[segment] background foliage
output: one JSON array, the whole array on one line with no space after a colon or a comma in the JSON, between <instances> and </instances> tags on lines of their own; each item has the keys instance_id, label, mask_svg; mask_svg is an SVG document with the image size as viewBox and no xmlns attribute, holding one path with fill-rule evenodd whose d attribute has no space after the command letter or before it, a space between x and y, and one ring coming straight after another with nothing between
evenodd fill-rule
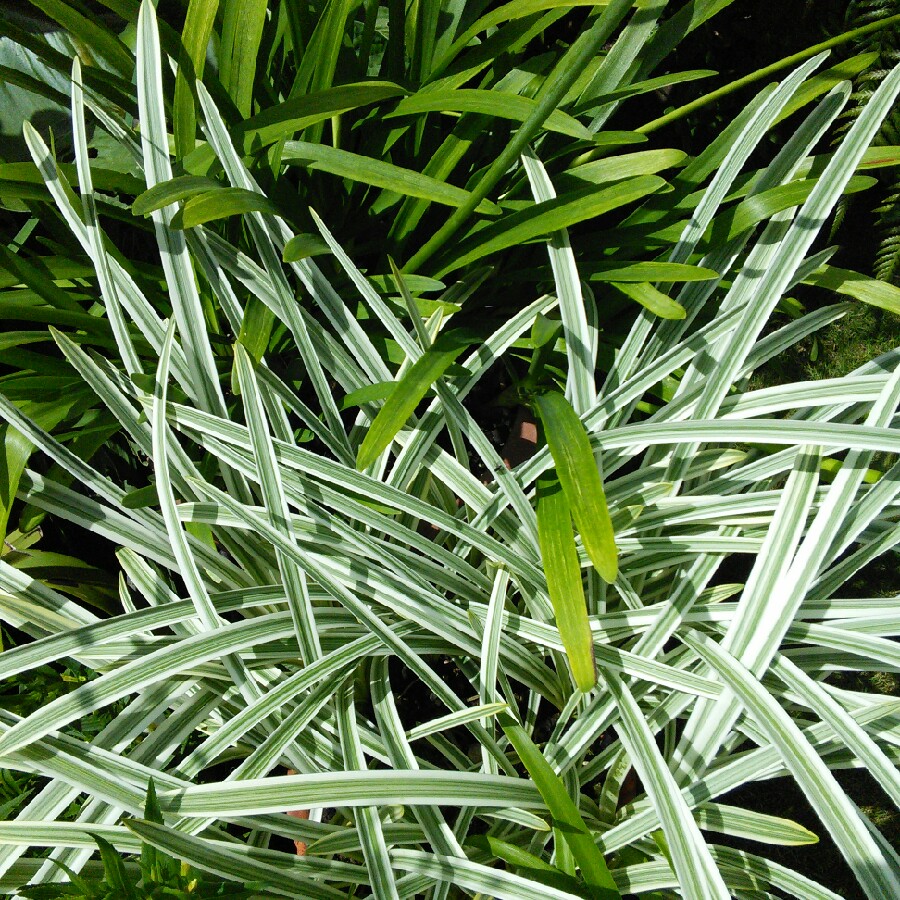
<instances>
[{"instance_id":1,"label":"background foliage","mask_svg":"<svg viewBox=\"0 0 900 900\"><path fill-rule=\"evenodd\" d=\"M506 5L211 2L83 5L41 0L45 38L17 5L3 19L4 81L12 101L0 190L10 229L0 253L3 332L0 613L16 646L0 656L10 694L32 698L3 712L0 752L13 780L0 829L1 884L43 896L68 875L36 852L96 879L73 892L232 891L234 882L283 896L660 896L802 896L853 896L835 861L824 875L806 848L821 834L867 897L890 896L898 886L897 853L856 807L839 770L869 771L896 805L896 699L873 697L852 673L895 671L895 604L852 583L896 543L897 341L815 386L769 361L797 346L810 358L833 351L815 335L851 311L832 291L879 311L900 309L878 250L879 283L846 267L870 263L853 245L839 258L824 240L840 200L860 194L893 215L874 179L899 161L890 130L899 73L889 67L893 20L876 4L852 4L844 24L822 15L820 37L836 54L784 45L784 62L731 85L757 21L737 2ZM771 778L792 777L815 811L801 826L771 799ZM533 458L502 459L531 408L544 430ZM192 868L152 869L153 849ZM74 659L62 683L48 665ZM142 869L114 855L143 851ZM310 821L283 814L313 808Z\"/></svg>"}]
</instances>

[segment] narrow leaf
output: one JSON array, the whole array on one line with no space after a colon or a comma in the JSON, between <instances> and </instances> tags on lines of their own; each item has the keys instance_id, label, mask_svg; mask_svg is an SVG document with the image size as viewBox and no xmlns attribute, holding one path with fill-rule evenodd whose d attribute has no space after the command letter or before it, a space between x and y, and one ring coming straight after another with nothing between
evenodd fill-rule
<instances>
[{"instance_id":1,"label":"narrow leaf","mask_svg":"<svg viewBox=\"0 0 900 900\"><path fill-rule=\"evenodd\" d=\"M469 337L456 332L449 332L440 336L421 356L397 383L370 427L359 449L356 467L361 470L372 464L388 446L406 422L433 383L442 375L471 341Z\"/></svg>"},{"instance_id":2,"label":"narrow leaf","mask_svg":"<svg viewBox=\"0 0 900 900\"><path fill-rule=\"evenodd\" d=\"M589 624L581 571L578 559L569 505L557 479L546 474L537 482L537 522L541 553L549 592L562 642L568 658L576 685L581 691L588 692L596 685L597 676L593 648L593 640Z\"/></svg>"},{"instance_id":3,"label":"narrow leaf","mask_svg":"<svg viewBox=\"0 0 900 900\"><path fill-rule=\"evenodd\" d=\"M587 554L603 579L609 583L615 582L618 566L614 533L597 464L584 426L566 399L559 393L549 392L535 397L534 404L543 424L546 438L562 489L582 538Z\"/></svg>"},{"instance_id":4,"label":"narrow leaf","mask_svg":"<svg viewBox=\"0 0 900 900\"><path fill-rule=\"evenodd\" d=\"M582 876L587 884L596 889L593 895L600 900L613 900L622 896L617 889L601 852L595 843L566 787L522 726L509 717L503 716L498 719L504 731L541 795L554 820L558 833L562 833L581 871Z\"/></svg>"}]
</instances>

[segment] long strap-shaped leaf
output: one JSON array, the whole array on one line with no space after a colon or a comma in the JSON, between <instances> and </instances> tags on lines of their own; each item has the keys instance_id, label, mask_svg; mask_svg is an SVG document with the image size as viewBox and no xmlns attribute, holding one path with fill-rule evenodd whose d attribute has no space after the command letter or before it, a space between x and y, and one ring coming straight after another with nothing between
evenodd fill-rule
<instances>
[{"instance_id":1,"label":"long strap-shaped leaf","mask_svg":"<svg viewBox=\"0 0 900 900\"><path fill-rule=\"evenodd\" d=\"M567 230L563 228L552 233L548 240L548 248L563 325L568 367L566 394L579 414L585 414L595 402L596 396L594 365L596 346L590 331L576 261L570 244ZM556 192L548 174L541 162L532 152L525 152L522 159L536 203L540 203L555 198Z\"/></svg>"},{"instance_id":2,"label":"long strap-shaped leaf","mask_svg":"<svg viewBox=\"0 0 900 900\"><path fill-rule=\"evenodd\" d=\"M625 684L613 673L605 674L605 678L619 709L620 719L616 726L619 736L659 815L680 885L686 896L715 900L729 900L730 894L709 853L702 836L656 743L652 732L639 706Z\"/></svg>"},{"instance_id":3,"label":"long strap-shaped leaf","mask_svg":"<svg viewBox=\"0 0 900 900\"><path fill-rule=\"evenodd\" d=\"M500 723L504 731L526 768L558 827L557 833L563 835L581 871L582 876L597 900L611 900L622 897L616 887L602 854L596 845L566 787L522 726L509 717L500 717Z\"/></svg>"},{"instance_id":4,"label":"long strap-shaped leaf","mask_svg":"<svg viewBox=\"0 0 900 900\"><path fill-rule=\"evenodd\" d=\"M128 827L144 841L199 868L236 881L258 881L270 886L284 896L306 900L343 900L347 895L322 883L318 879L297 871L287 871L280 865L263 861L265 857L262 853L255 859L240 851L242 845L235 845L221 841L209 841L144 820L132 819L127 821Z\"/></svg>"},{"instance_id":5,"label":"long strap-shaped leaf","mask_svg":"<svg viewBox=\"0 0 900 900\"><path fill-rule=\"evenodd\" d=\"M281 470L278 466L259 385L250 356L238 343L235 347L236 362L253 450L258 469L267 514L270 524L288 538L292 539L288 506L282 484ZM304 662L308 665L322 655L315 620L304 571L276 548L276 553Z\"/></svg>"},{"instance_id":6,"label":"long strap-shaped leaf","mask_svg":"<svg viewBox=\"0 0 900 900\"><path fill-rule=\"evenodd\" d=\"M220 0L191 0L182 33L182 47L176 79L173 112L173 128L176 156L180 158L188 155L195 147L196 125L196 113L190 84L202 77L206 58L206 52Z\"/></svg>"},{"instance_id":7,"label":"long strap-shaped leaf","mask_svg":"<svg viewBox=\"0 0 900 900\"><path fill-rule=\"evenodd\" d=\"M400 900L376 806L364 806L357 811L358 825L365 860L372 882L374 896L388 900ZM338 720L344 763L348 770L368 771L361 744L353 697L354 684L350 679L341 686L337 701Z\"/></svg>"},{"instance_id":8,"label":"long strap-shaped leaf","mask_svg":"<svg viewBox=\"0 0 900 900\"><path fill-rule=\"evenodd\" d=\"M761 729L777 751L829 832L868 896L873 900L900 895L900 875L892 860L887 859L881 848L867 829L859 812L827 767L802 734L798 725L750 672L734 657L724 651L712 640L696 632L684 632L681 638L705 660L737 695L746 712Z\"/></svg>"},{"instance_id":9,"label":"long strap-shaped leaf","mask_svg":"<svg viewBox=\"0 0 900 900\"><path fill-rule=\"evenodd\" d=\"M175 211L173 206L152 213L175 320L185 346L193 395L203 408L218 413L224 412L224 402L212 352L205 329L201 327L204 316L193 269L182 233L170 227ZM163 105L162 68L155 11L152 2L142 2L138 25L137 77L145 177L149 188L173 178L168 149L168 136Z\"/></svg>"},{"instance_id":10,"label":"long strap-shaped leaf","mask_svg":"<svg viewBox=\"0 0 900 900\"><path fill-rule=\"evenodd\" d=\"M560 634L576 685L581 691L588 692L595 686L597 678L593 649L593 640L589 623L581 571L578 559L569 505L557 479L544 474L537 482L537 517L539 540L548 589Z\"/></svg>"},{"instance_id":11,"label":"long strap-shaped leaf","mask_svg":"<svg viewBox=\"0 0 900 900\"><path fill-rule=\"evenodd\" d=\"M432 385L456 359L470 341L451 332L439 337L406 372L397 383L370 427L359 449L356 468L363 470L372 464L388 446L412 414L418 404Z\"/></svg>"},{"instance_id":12,"label":"long strap-shaped leaf","mask_svg":"<svg viewBox=\"0 0 900 900\"><path fill-rule=\"evenodd\" d=\"M565 497L582 538L588 556L603 579L609 583L615 582L618 566L614 533L597 464L592 451L590 440L580 419L566 399L559 393L549 392L535 398L534 405L540 416L547 441Z\"/></svg>"},{"instance_id":13,"label":"long strap-shaped leaf","mask_svg":"<svg viewBox=\"0 0 900 900\"><path fill-rule=\"evenodd\" d=\"M404 270L414 272L448 242L492 189L537 133L549 115L559 104L586 65L597 53L633 5L633 0L612 0L595 22L575 41L548 78L537 99L537 105L503 151L479 180L466 203L458 209L408 263Z\"/></svg>"}]
</instances>

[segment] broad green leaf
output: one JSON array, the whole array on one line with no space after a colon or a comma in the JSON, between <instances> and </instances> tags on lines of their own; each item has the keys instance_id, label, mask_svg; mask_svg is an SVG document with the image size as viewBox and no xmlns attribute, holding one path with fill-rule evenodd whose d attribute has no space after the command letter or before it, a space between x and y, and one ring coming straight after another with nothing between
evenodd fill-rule
<instances>
[{"instance_id":1,"label":"broad green leaf","mask_svg":"<svg viewBox=\"0 0 900 900\"><path fill-rule=\"evenodd\" d=\"M414 275L403 275L403 283L409 291L420 292L443 291L447 287L445 283L436 279ZM421 298L415 298L417 304L425 304L425 309L420 308L420 315L426 318L438 308L447 313L458 312L461 308L460 304L439 300L425 300ZM399 294L400 290L399 284L393 273L383 275L367 275L368 280L381 292Z\"/></svg>"},{"instance_id":2,"label":"broad green leaf","mask_svg":"<svg viewBox=\"0 0 900 900\"><path fill-rule=\"evenodd\" d=\"M0 288L4 289L21 284L27 284L37 291L38 289L33 282L35 266L38 268L38 275L42 274L51 281L68 281L72 279L90 277L93 273L93 268L83 260L68 258L64 256L44 256L27 260L10 253L0 247ZM60 296L60 302L65 303L62 307L74 310L77 304L71 301L65 302ZM20 271L19 266L23 267Z\"/></svg>"},{"instance_id":3,"label":"broad green leaf","mask_svg":"<svg viewBox=\"0 0 900 900\"><path fill-rule=\"evenodd\" d=\"M76 277L93 275L90 267L79 262L58 257L37 257L29 260L0 246L0 288L6 288L18 284L27 285L35 294L52 307L77 313L81 313L81 305L62 287L54 283Z\"/></svg>"},{"instance_id":4,"label":"broad green leaf","mask_svg":"<svg viewBox=\"0 0 900 900\"><path fill-rule=\"evenodd\" d=\"M6 538L11 510L16 498L17 489L26 465L34 449L34 443L24 434L9 424L1 424L0 429L0 543ZM24 402L21 410L38 426L48 431L53 429L69 415L72 407L72 398L61 396L58 402L40 403ZM0 557L6 551L0 547Z\"/></svg>"},{"instance_id":5,"label":"broad green leaf","mask_svg":"<svg viewBox=\"0 0 900 900\"><path fill-rule=\"evenodd\" d=\"M275 317L271 309L256 295L251 295L245 305L237 341L243 346L257 363L262 360L268 348L271 335L275 322ZM232 390L236 393L240 392L239 378L232 377Z\"/></svg>"},{"instance_id":6,"label":"broad green leaf","mask_svg":"<svg viewBox=\"0 0 900 900\"><path fill-rule=\"evenodd\" d=\"M725 243L737 237L757 224L770 218L780 211L800 205L806 201L816 184L817 179L805 179L778 186L754 195L744 200L735 207L719 215L712 223L711 240L720 243ZM853 176L847 184L843 192L848 195L868 189L877 183L877 179L869 176Z\"/></svg>"},{"instance_id":7,"label":"broad green leaf","mask_svg":"<svg viewBox=\"0 0 900 900\"><path fill-rule=\"evenodd\" d=\"M388 446L415 410L427 391L472 341L467 334L452 331L441 335L421 356L398 381L366 433L357 455L357 468L363 470L372 464Z\"/></svg>"},{"instance_id":8,"label":"broad green leaf","mask_svg":"<svg viewBox=\"0 0 900 900\"><path fill-rule=\"evenodd\" d=\"M325 171L340 177L450 206L461 206L470 196L467 191L417 172L362 155L322 145L299 141L285 142L282 158L285 163L303 165L309 168ZM484 199L475 210L480 213L500 214L500 207Z\"/></svg>"},{"instance_id":9,"label":"broad green leaf","mask_svg":"<svg viewBox=\"0 0 900 900\"><path fill-rule=\"evenodd\" d=\"M15 500L19 481L30 456L34 449L34 445L16 429L4 423L0 428L0 541L5 540L12 506ZM5 552L5 547L0 551L0 555Z\"/></svg>"},{"instance_id":10,"label":"broad green leaf","mask_svg":"<svg viewBox=\"0 0 900 900\"><path fill-rule=\"evenodd\" d=\"M873 279L857 272L827 265L803 279L805 283L827 288L873 306L879 307L900 316L900 288L889 283Z\"/></svg>"},{"instance_id":11,"label":"broad green leaf","mask_svg":"<svg viewBox=\"0 0 900 900\"><path fill-rule=\"evenodd\" d=\"M130 78L134 71L134 58L118 37L95 18L89 18L81 13L72 5L61 0L29 0L37 7L58 23L73 36L76 41L84 47L87 54L97 53L113 66L122 75Z\"/></svg>"},{"instance_id":12,"label":"broad green leaf","mask_svg":"<svg viewBox=\"0 0 900 900\"><path fill-rule=\"evenodd\" d=\"M173 203L192 197L198 194L206 194L221 188L218 182L206 177L186 175L176 177L158 184L142 193L137 197L132 205L133 214L146 216Z\"/></svg>"},{"instance_id":13,"label":"broad green leaf","mask_svg":"<svg viewBox=\"0 0 900 900\"><path fill-rule=\"evenodd\" d=\"M622 283L612 282L612 287L636 302L660 318L665 319L677 320L686 318L686 311L679 303L649 283Z\"/></svg>"},{"instance_id":14,"label":"broad green leaf","mask_svg":"<svg viewBox=\"0 0 900 900\"><path fill-rule=\"evenodd\" d=\"M240 114L244 117L250 116L260 43L267 10L267 0L225 0L222 21L221 39L218 57L222 83L233 100ZM205 54L205 42L202 50Z\"/></svg>"},{"instance_id":15,"label":"broad green leaf","mask_svg":"<svg viewBox=\"0 0 900 900\"><path fill-rule=\"evenodd\" d=\"M617 889L601 852L596 845L580 814L577 806L570 796L564 784L522 726L510 717L501 715L499 721L503 730L535 784L552 816L557 827L556 834L562 834L578 864L583 879L593 890L591 895L609 900L622 897Z\"/></svg>"},{"instance_id":16,"label":"broad green leaf","mask_svg":"<svg viewBox=\"0 0 900 900\"><path fill-rule=\"evenodd\" d=\"M537 107L537 101L527 97L495 91L468 89L449 91L428 90L410 96L400 101L395 110L388 114L387 118L431 112L451 112L474 113L520 121L526 121ZM592 133L575 119L559 110L555 110L546 117L543 127L551 131L562 133L577 139L589 141L593 138Z\"/></svg>"},{"instance_id":17,"label":"broad green leaf","mask_svg":"<svg viewBox=\"0 0 900 900\"><path fill-rule=\"evenodd\" d=\"M279 105L273 106L246 120L236 129L235 136L239 148L243 140L243 150L248 153L296 133L311 125L346 111L369 105L408 93L399 84L383 81L374 81L343 85L292 98Z\"/></svg>"},{"instance_id":18,"label":"broad green leaf","mask_svg":"<svg viewBox=\"0 0 900 900\"><path fill-rule=\"evenodd\" d=\"M609 583L615 582L618 568L615 539L597 463L584 425L564 397L555 391L535 396L534 405L544 427L544 432L562 489L589 558L603 579Z\"/></svg>"},{"instance_id":19,"label":"broad green leaf","mask_svg":"<svg viewBox=\"0 0 900 900\"><path fill-rule=\"evenodd\" d=\"M145 187L144 181L135 175L106 168L100 165L91 167L93 185L100 190L114 192L118 191L134 193L139 192ZM0 163L0 181L22 182L30 184L43 184L44 182L40 169L32 162L16 162L14 163ZM79 184L76 166L71 163L58 163L59 170L71 184ZM882 164L897 164L889 162L891 148L878 148L887 152L881 154ZM76 264L73 259L69 264Z\"/></svg>"},{"instance_id":20,"label":"broad green leaf","mask_svg":"<svg viewBox=\"0 0 900 900\"><path fill-rule=\"evenodd\" d=\"M434 65L434 71L442 71L478 34L513 20L530 16L536 13L563 7L593 6L592 0L514 0L499 7L482 16L457 37L444 55Z\"/></svg>"},{"instance_id":21,"label":"broad green leaf","mask_svg":"<svg viewBox=\"0 0 900 900\"><path fill-rule=\"evenodd\" d=\"M318 20L300 61L291 91L292 96L309 95L330 88L334 81L347 23L358 4L357 0L328 0ZM321 142L321 126L317 124L311 130L309 138L315 142Z\"/></svg>"},{"instance_id":22,"label":"broad green leaf","mask_svg":"<svg viewBox=\"0 0 900 900\"><path fill-rule=\"evenodd\" d=\"M479 230L461 242L442 262L436 277L442 277L446 274L491 254L584 221L592 219L665 188L667 183L655 176L641 176L604 189L586 189L566 194L510 215Z\"/></svg>"},{"instance_id":23,"label":"broad green leaf","mask_svg":"<svg viewBox=\"0 0 900 900\"><path fill-rule=\"evenodd\" d=\"M631 282L689 282L711 280L719 277L715 271L699 266L665 262L640 262L628 263L624 261L587 267L590 272L590 281L626 283Z\"/></svg>"},{"instance_id":24,"label":"broad green leaf","mask_svg":"<svg viewBox=\"0 0 900 900\"><path fill-rule=\"evenodd\" d=\"M195 149L196 127L196 114L192 89L193 83L203 77L208 46L220 0L191 0L181 35L181 54L178 61L173 108L173 128L176 157L183 158Z\"/></svg>"},{"instance_id":25,"label":"broad green leaf","mask_svg":"<svg viewBox=\"0 0 900 900\"><path fill-rule=\"evenodd\" d=\"M680 150L661 150L639 151L634 153L617 155L576 166L565 171L564 180L574 179L600 185L642 175L652 175L664 170L682 165L688 157Z\"/></svg>"},{"instance_id":26,"label":"broad green leaf","mask_svg":"<svg viewBox=\"0 0 900 900\"><path fill-rule=\"evenodd\" d=\"M278 207L262 194L241 188L229 187L210 191L193 197L186 202L182 211L179 224L184 228L190 228L211 221L250 212L264 212L277 215L279 211Z\"/></svg>"},{"instance_id":27,"label":"broad green leaf","mask_svg":"<svg viewBox=\"0 0 900 900\"><path fill-rule=\"evenodd\" d=\"M392 392L396 385L396 381L386 381L371 384L345 395L340 405L341 410L379 401L384 401Z\"/></svg>"},{"instance_id":28,"label":"broad green leaf","mask_svg":"<svg viewBox=\"0 0 900 900\"><path fill-rule=\"evenodd\" d=\"M544 474L537 482L537 521L541 552L548 589L561 639L571 666L574 681L581 691L588 692L596 686L597 676L593 650L593 639L589 625L581 571L578 559L569 505L557 479Z\"/></svg>"},{"instance_id":29,"label":"broad green leaf","mask_svg":"<svg viewBox=\"0 0 900 900\"><path fill-rule=\"evenodd\" d=\"M330 249L325 241L317 235L304 233L293 236L285 245L282 254L283 261L288 263L295 262L314 256L330 253Z\"/></svg>"},{"instance_id":30,"label":"broad green leaf","mask_svg":"<svg viewBox=\"0 0 900 900\"><path fill-rule=\"evenodd\" d=\"M156 506L158 502L158 495L155 483L151 485L131 491L122 499L122 506L127 509L138 509L150 506Z\"/></svg>"},{"instance_id":31,"label":"broad green leaf","mask_svg":"<svg viewBox=\"0 0 900 900\"><path fill-rule=\"evenodd\" d=\"M140 859L140 864L145 886L155 882L166 881L177 873L178 863L168 854L160 852L151 844L142 841ZM144 810L144 817L148 822L159 825L164 825L163 817L159 806L154 779L151 778L148 783L146 800Z\"/></svg>"}]
</instances>

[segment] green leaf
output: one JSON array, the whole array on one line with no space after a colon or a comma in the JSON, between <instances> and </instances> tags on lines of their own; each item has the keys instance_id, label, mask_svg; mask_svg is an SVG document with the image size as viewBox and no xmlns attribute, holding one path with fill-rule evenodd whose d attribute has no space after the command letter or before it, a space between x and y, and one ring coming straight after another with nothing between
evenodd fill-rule
<instances>
[{"instance_id":1,"label":"green leaf","mask_svg":"<svg viewBox=\"0 0 900 900\"><path fill-rule=\"evenodd\" d=\"M458 90L427 90L408 97L401 101L393 112L389 113L386 118L432 112L451 112L476 113L523 122L529 118L537 107L537 101L520 95L488 90L462 89ZM594 135L577 120L557 109L549 114L543 124L544 128L582 140L591 141Z\"/></svg>"},{"instance_id":2,"label":"green leaf","mask_svg":"<svg viewBox=\"0 0 900 900\"><path fill-rule=\"evenodd\" d=\"M446 289L445 283L435 279L417 275L403 275L403 283L410 292L422 292L441 291ZM458 304L439 300L426 300L422 298L415 298L416 303L420 305L420 314L426 318L433 312L439 309L448 314L459 311L462 307ZM396 294L400 293L399 283L393 274L367 275L369 282L374 285L379 292Z\"/></svg>"},{"instance_id":3,"label":"green leaf","mask_svg":"<svg viewBox=\"0 0 900 900\"><path fill-rule=\"evenodd\" d=\"M886 310L900 316L900 288L889 283L873 279L857 272L826 265L804 279L804 283L827 288L873 306Z\"/></svg>"},{"instance_id":4,"label":"green leaf","mask_svg":"<svg viewBox=\"0 0 900 900\"><path fill-rule=\"evenodd\" d=\"M172 876L177 873L178 864L174 859L148 843L142 843L140 861L141 870L145 887L154 883L165 883ZM152 823L163 825L164 821L159 805L154 781L152 777L148 783L144 814L145 819Z\"/></svg>"},{"instance_id":5,"label":"green leaf","mask_svg":"<svg viewBox=\"0 0 900 900\"><path fill-rule=\"evenodd\" d=\"M243 117L250 116L257 61L262 33L267 11L267 0L225 0L219 55L219 69L223 85L234 101L238 110Z\"/></svg>"},{"instance_id":6,"label":"green leaf","mask_svg":"<svg viewBox=\"0 0 900 900\"><path fill-rule=\"evenodd\" d=\"M236 130L236 144L241 147L239 138L243 139L243 150L248 153L293 134L309 126L346 111L369 105L405 94L406 90L398 84L384 81L373 81L343 85L292 98L279 105L271 107L243 122Z\"/></svg>"},{"instance_id":7,"label":"green leaf","mask_svg":"<svg viewBox=\"0 0 900 900\"><path fill-rule=\"evenodd\" d=\"M359 449L357 457L357 468L363 470L372 464L388 446L406 422L428 390L473 340L470 335L456 331L441 334L434 343L410 368L399 380L367 432Z\"/></svg>"},{"instance_id":8,"label":"green leaf","mask_svg":"<svg viewBox=\"0 0 900 900\"><path fill-rule=\"evenodd\" d=\"M640 304L654 314L663 319L677 320L686 318L686 311L678 302L672 299L649 283L614 283L611 286L621 293Z\"/></svg>"},{"instance_id":9,"label":"green leaf","mask_svg":"<svg viewBox=\"0 0 900 900\"><path fill-rule=\"evenodd\" d=\"M288 164L293 163L328 172L337 176L399 193L451 206L460 206L468 200L469 195L467 191L421 173L366 156L322 145L299 141L292 141L285 144L282 156L283 161ZM475 209L480 213L500 214L500 207L485 199Z\"/></svg>"},{"instance_id":10,"label":"green leaf","mask_svg":"<svg viewBox=\"0 0 900 900\"><path fill-rule=\"evenodd\" d=\"M594 6L593 0L514 0L488 12L478 19L461 34L456 37L444 56L435 62L433 71L441 71L480 33L517 19L531 16L537 13L562 7Z\"/></svg>"},{"instance_id":11,"label":"green leaf","mask_svg":"<svg viewBox=\"0 0 900 900\"><path fill-rule=\"evenodd\" d=\"M631 263L619 262L590 267L590 280L605 282L690 282L710 280L720 277L715 271L703 267L679 263L661 262L637 262Z\"/></svg>"},{"instance_id":12,"label":"green leaf","mask_svg":"<svg viewBox=\"0 0 900 900\"><path fill-rule=\"evenodd\" d=\"M684 152L672 149L664 149L637 152L617 155L576 166L565 171L561 182L575 179L596 184L604 184L642 175L652 175L664 170L682 165L688 157Z\"/></svg>"},{"instance_id":13,"label":"green leaf","mask_svg":"<svg viewBox=\"0 0 900 900\"><path fill-rule=\"evenodd\" d=\"M208 46L220 0L190 0L181 39L181 52L178 63L173 108L173 128L176 157L183 158L195 149L196 125L196 114L192 87L195 80L202 79Z\"/></svg>"},{"instance_id":14,"label":"green leaf","mask_svg":"<svg viewBox=\"0 0 900 900\"><path fill-rule=\"evenodd\" d=\"M593 896L601 900L611 900L622 897L617 889L601 852L595 843L566 787L522 726L509 717L501 716L499 720L503 730L535 784L552 816L557 833L561 833L572 852L585 882L594 889Z\"/></svg>"},{"instance_id":15,"label":"green leaf","mask_svg":"<svg viewBox=\"0 0 900 900\"><path fill-rule=\"evenodd\" d=\"M116 849L106 839L95 833L91 833L91 836L98 846L104 868L105 880L110 889L123 897L123 900L138 900L133 883L125 869L123 860Z\"/></svg>"},{"instance_id":16,"label":"green leaf","mask_svg":"<svg viewBox=\"0 0 900 900\"><path fill-rule=\"evenodd\" d=\"M285 245L282 254L283 261L287 263L296 262L314 256L330 253L330 249L325 241L317 235L304 233L293 236Z\"/></svg>"},{"instance_id":17,"label":"green leaf","mask_svg":"<svg viewBox=\"0 0 900 900\"><path fill-rule=\"evenodd\" d=\"M146 216L173 203L192 197L198 194L205 194L223 188L219 183L207 177L187 175L176 177L158 184L142 193L137 197L132 205L132 210L135 215Z\"/></svg>"},{"instance_id":18,"label":"green leaf","mask_svg":"<svg viewBox=\"0 0 900 900\"><path fill-rule=\"evenodd\" d=\"M585 427L564 396L554 391L537 396L534 400L534 406L542 421L545 435L565 497L589 558L603 579L609 583L615 582L618 566L614 533L598 468Z\"/></svg>"},{"instance_id":19,"label":"green leaf","mask_svg":"<svg viewBox=\"0 0 900 900\"><path fill-rule=\"evenodd\" d=\"M780 211L803 204L807 199L816 185L818 179L805 179L778 186L754 195L744 200L735 207L717 217L712 224L711 241L717 243L725 243L737 237L757 224L770 218ZM877 183L877 179L870 176L852 176L842 192L848 195L868 189Z\"/></svg>"},{"instance_id":20,"label":"green leaf","mask_svg":"<svg viewBox=\"0 0 900 900\"><path fill-rule=\"evenodd\" d=\"M374 402L386 400L396 386L396 381L385 381L367 385L346 395L341 402L340 406L342 410Z\"/></svg>"},{"instance_id":21,"label":"green leaf","mask_svg":"<svg viewBox=\"0 0 900 900\"><path fill-rule=\"evenodd\" d=\"M437 274L439 278L449 272L496 252L554 232L580 222L592 219L665 188L667 183L657 176L641 176L601 190L591 188L569 193L510 215L477 231L463 240L442 264Z\"/></svg>"},{"instance_id":22,"label":"green leaf","mask_svg":"<svg viewBox=\"0 0 900 900\"><path fill-rule=\"evenodd\" d=\"M593 649L593 640L589 624L581 571L578 559L569 505L557 478L545 474L537 481L537 521L541 554L549 592L562 642L571 667L575 683L581 691L588 692L596 686L597 675Z\"/></svg>"},{"instance_id":23,"label":"green leaf","mask_svg":"<svg viewBox=\"0 0 900 900\"><path fill-rule=\"evenodd\" d=\"M122 506L127 509L139 509L158 505L158 495L155 483L151 485L131 491L122 499Z\"/></svg>"},{"instance_id":24,"label":"green leaf","mask_svg":"<svg viewBox=\"0 0 900 900\"><path fill-rule=\"evenodd\" d=\"M5 540L12 506L16 498L19 481L29 458L35 446L17 430L5 423L0 428L0 541ZM5 547L1 552L5 552Z\"/></svg>"},{"instance_id":25,"label":"green leaf","mask_svg":"<svg viewBox=\"0 0 900 900\"><path fill-rule=\"evenodd\" d=\"M186 202L182 212L180 225L185 229L208 222L250 212L264 212L279 215L279 208L261 193L234 187L216 189L194 197Z\"/></svg>"},{"instance_id":26,"label":"green leaf","mask_svg":"<svg viewBox=\"0 0 900 900\"><path fill-rule=\"evenodd\" d=\"M60 24L82 46L87 54L97 53L114 66L122 76L131 77L134 71L134 58L119 38L95 18L88 18L76 10L74 6L61 0L30 0L30 2Z\"/></svg>"}]
</instances>

